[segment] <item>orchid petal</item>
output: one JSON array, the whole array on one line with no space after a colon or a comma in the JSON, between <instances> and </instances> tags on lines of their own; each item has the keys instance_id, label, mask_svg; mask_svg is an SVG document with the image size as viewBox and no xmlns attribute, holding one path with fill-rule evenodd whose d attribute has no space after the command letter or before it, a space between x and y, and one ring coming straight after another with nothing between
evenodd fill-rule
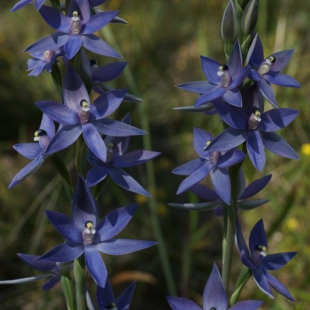
<instances>
[{"instance_id":1,"label":"orchid petal","mask_svg":"<svg viewBox=\"0 0 310 310\"><path fill-rule=\"evenodd\" d=\"M96 244L98 250L102 252L103 253L113 255L121 255L130 253L144 249L152 246L158 244L156 243L158 242L127 239L112 239Z\"/></svg>"},{"instance_id":2,"label":"orchid petal","mask_svg":"<svg viewBox=\"0 0 310 310\"><path fill-rule=\"evenodd\" d=\"M123 230L131 219L138 205L133 204L125 207L115 209L102 219L102 220L96 227L97 234L94 240L95 243L104 241L112 238Z\"/></svg>"},{"instance_id":3,"label":"orchid petal","mask_svg":"<svg viewBox=\"0 0 310 310\"><path fill-rule=\"evenodd\" d=\"M120 58L121 56L109 45L104 41L95 35L93 34L82 35L83 45L87 50L88 50L92 52L103 56L107 56L116 58Z\"/></svg>"},{"instance_id":4,"label":"orchid petal","mask_svg":"<svg viewBox=\"0 0 310 310\"><path fill-rule=\"evenodd\" d=\"M106 161L107 155L107 151L106 146L102 138L94 126L90 123L84 123L82 126L83 137L84 137L85 142L89 148L98 158L104 162Z\"/></svg>"},{"instance_id":5,"label":"orchid petal","mask_svg":"<svg viewBox=\"0 0 310 310\"><path fill-rule=\"evenodd\" d=\"M101 257L97 250L96 246L94 245L89 245L85 247L85 254L84 252L86 265L89 272L92 277L97 285L101 287L104 287L107 279L107 270L102 258Z\"/></svg>"},{"instance_id":6,"label":"orchid petal","mask_svg":"<svg viewBox=\"0 0 310 310\"><path fill-rule=\"evenodd\" d=\"M82 231L77 228L72 220L68 218L68 216L62 213L57 212L48 210L46 210L46 214L48 218L53 225L61 235L62 235L67 239L73 242L77 243L81 243L83 242L82 235Z\"/></svg>"},{"instance_id":7,"label":"orchid petal","mask_svg":"<svg viewBox=\"0 0 310 310\"><path fill-rule=\"evenodd\" d=\"M260 134L260 132L256 130L250 130L248 133L247 143L246 144L249 157L251 161L255 167L257 169L260 171L264 168L266 160L264 146Z\"/></svg>"},{"instance_id":8,"label":"orchid petal","mask_svg":"<svg viewBox=\"0 0 310 310\"><path fill-rule=\"evenodd\" d=\"M120 11L110 11L108 12L101 12L95 15L94 15L86 22L85 27L82 32L84 34L91 34L99 30L109 23L119 12Z\"/></svg>"},{"instance_id":9,"label":"orchid petal","mask_svg":"<svg viewBox=\"0 0 310 310\"><path fill-rule=\"evenodd\" d=\"M274 153L283 157L294 159L299 159L298 155L285 140L283 140L280 136L273 132L260 132L261 136L264 146L270 151Z\"/></svg>"},{"instance_id":10,"label":"orchid petal","mask_svg":"<svg viewBox=\"0 0 310 310\"><path fill-rule=\"evenodd\" d=\"M123 170L121 168L113 167L115 168L110 168L109 173L109 175L114 182L118 185L126 190L143 195L149 197L151 197L150 193L143 188L140 184L127 173Z\"/></svg>"}]
</instances>

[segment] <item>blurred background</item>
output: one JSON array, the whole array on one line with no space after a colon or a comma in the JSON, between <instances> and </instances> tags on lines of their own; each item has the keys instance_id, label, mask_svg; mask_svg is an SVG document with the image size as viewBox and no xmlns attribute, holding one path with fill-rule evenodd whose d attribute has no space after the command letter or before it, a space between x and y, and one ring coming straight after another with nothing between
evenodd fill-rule
<instances>
[{"instance_id":1,"label":"blurred background","mask_svg":"<svg viewBox=\"0 0 310 310\"><path fill-rule=\"evenodd\" d=\"M129 87L129 92L143 99L141 104L124 103L112 117L119 120L130 110L133 126L148 128L149 138L135 137L131 139L130 150L151 149L163 153L150 164L126 170L153 194L153 199L135 195L118 188L108 181L98 201L101 217L113 208L135 203L139 204L136 214L120 236L148 240L158 240L158 227L162 235L169 266L163 262L156 247L132 254L118 257L104 256L116 296L134 279L138 282L131 309L170 309L164 297L176 289L176 294L201 303L203 289L214 261L221 267L222 220L215 217L212 212L195 213L168 207L167 202L196 202L198 198L188 193L176 196L181 177L171 174L171 170L197 156L192 147L192 127L199 127L216 135L223 129L219 118L198 114L173 111L173 107L193 105L197 95L175 88L176 84L204 79L199 56L203 55L225 63L220 31L221 17L228 1L178 0L109 0L100 8L104 10L121 10L119 16L128 21L128 25L109 24L101 33L102 37L120 53L128 63L123 75L110 85L117 88ZM29 162L12 149L12 144L30 142L41 121L41 114L34 102L48 99L62 101L48 72L36 77L28 77L26 72L28 55L22 52L28 45L54 31L41 18L32 4L14 13L9 13L16 0L0 0L0 101L3 109L0 120L0 280L13 279L40 274L20 261L15 253L41 254L64 241L44 216L44 209L53 209L69 214L71 207L56 171L47 160L39 170L13 189L6 189L14 175ZM309 97L310 31L309 22L310 3L302 0L259 0L260 9L257 29L264 46L266 56L277 51L294 48L294 54L285 71L300 82L302 89L274 88L279 106L297 109L301 112L294 122L278 133L300 154L300 161L288 160L267 152L267 164L262 172L257 172L247 159L244 165L247 183L272 172L272 182L255 198L268 198L271 202L251 212L242 212L241 216L246 238L254 224L262 217L269 236L269 253L298 251L298 255L284 268L272 273L288 287L297 303L290 302L275 292L276 300L271 300L258 290L252 278L247 284L240 299L265 299L262 309L309 309L310 270L309 220L310 206L308 202L310 183L310 120ZM49 292L43 292L39 283L0 287L0 309L65 309L65 304L59 284ZM60 153L69 167L73 167L74 147ZM232 273L235 280L242 267L236 251ZM99 65L115 60L97 56ZM167 268L171 268L172 286L165 275Z\"/></svg>"}]
</instances>

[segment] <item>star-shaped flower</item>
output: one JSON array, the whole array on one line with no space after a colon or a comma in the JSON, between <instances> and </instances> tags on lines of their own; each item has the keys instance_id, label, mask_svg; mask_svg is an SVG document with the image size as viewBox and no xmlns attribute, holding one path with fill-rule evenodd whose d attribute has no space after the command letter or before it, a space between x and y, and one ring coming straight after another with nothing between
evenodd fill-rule
<instances>
[{"instance_id":1,"label":"star-shaped flower","mask_svg":"<svg viewBox=\"0 0 310 310\"><path fill-rule=\"evenodd\" d=\"M218 62L207 57L201 56L202 69L208 81L198 81L186 83L178 85L179 88L189 91L201 94L201 95L196 101L194 106L198 107L209 102L212 102L221 98L229 104L240 107L242 106L242 99L240 91L238 87L243 81L248 74L250 69L249 65L243 68L242 56L240 46L237 40L228 59L227 65L222 65Z\"/></svg>"},{"instance_id":2,"label":"star-shaped flower","mask_svg":"<svg viewBox=\"0 0 310 310\"><path fill-rule=\"evenodd\" d=\"M54 153L66 148L76 141L82 133L87 145L94 154L103 161L106 161L106 147L99 133L114 136L125 136L146 134L145 132L139 129L121 122L106 118L118 108L122 101L126 90L117 90L102 94L91 105L88 93L81 79L74 70L69 66L64 80L63 95L64 104L60 104L54 101L43 101L35 103L43 112L53 119L61 124L61 127L50 142L46 150L46 154Z\"/></svg>"},{"instance_id":3,"label":"star-shaped flower","mask_svg":"<svg viewBox=\"0 0 310 310\"><path fill-rule=\"evenodd\" d=\"M90 9L88 1L82 0L72 0L66 16L57 10L51 7L43 5L40 10L40 13L44 19L50 26L59 31L38 41L30 45L25 51L28 52L43 52L49 50L56 50L64 47L65 54L68 59L72 59L83 45L87 50L100 55L113 57L117 58L121 56L110 46L108 44L93 33L99 30L109 23L118 13L119 11L101 12L91 17Z\"/></svg>"},{"instance_id":4,"label":"star-shaped flower","mask_svg":"<svg viewBox=\"0 0 310 310\"><path fill-rule=\"evenodd\" d=\"M249 59L249 63L252 68L249 73L248 77L253 80L257 82L259 89L263 95L270 103L276 107L278 107L271 84L287 87L300 87L300 84L294 79L288 75L280 73L285 67L289 61L292 55L293 50L288 50L277 52L265 58L263 48L261 41L257 35L256 35L253 41L253 49L250 55Z\"/></svg>"},{"instance_id":5,"label":"star-shaped flower","mask_svg":"<svg viewBox=\"0 0 310 310\"><path fill-rule=\"evenodd\" d=\"M121 168L135 166L144 163L158 156L161 153L144 150L142 150L126 153L128 148L130 137L112 137L108 136L103 140L107 148L107 160L104 162L99 159L91 152L89 152L89 161L94 167L88 171L86 178L88 187L94 186L103 180L109 175L114 182L126 190L150 197L151 195L134 179ZM130 117L128 113L122 121L127 124L130 124Z\"/></svg>"},{"instance_id":6,"label":"star-shaped flower","mask_svg":"<svg viewBox=\"0 0 310 310\"><path fill-rule=\"evenodd\" d=\"M218 104L214 104L223 121L227 123L230 127L218 135L210 144L207 148L208 151L228 150L236 147L246 141L246 146L249 157L256 169L262 170L265 164L266 159L265 154L265 148L278 155L288 158L295 159L299 159L298 154L288 145L289 144L274 132L290 124L300 111L285 108L275 109L264 112L263 106L260 102L256 84L252 84L244 93L244 100L247 104L240 109L224 103Z\"/></svg>"},{"instance_id":7,"label":"star-shaped flower","mask_svg":"<svg viewBox=\"0 0 310 310\"><path fill-rule=\"evenodd\" d=\"M173 310L237 310L256 310L263 302L258 300L242 301L237 303L229 308L225 291L219 271L216 265L214 264L211 274L205 286L203 293L203 302L202 308L194 302L186 298L174 297L166 296L169 304Z\"/></svg>"},{"instance_id":8,"label":"star-shaped flower","mask_svg":"<svg viewBox=\"0 0 310 310\"><path fill-rule=\"evenodd\" d=\"M46 150L49 144L55 133L55 126L53 120L48 117L47 115L43 114L42 120L39 129L35 132L34 137L35 142L31 143L22 143L14 145L13 148L27 159L32 159L32 161L19 172L15 175L8 188L12 188L20 183L27 177L32 173L36 171L43 163L47 155Z\"/></svg>"},{"instance_id":9,"label":"star-shaped flower","mask_svg":"<svg viewBox=\"0 0 310 310\"><path fill-rule=\"evenodd\" d=\"M215 152L211 151L211 152L205 150L206 146L209 144L213 137L207 132L198 128L194 128L194 134L193 145L196 152L200 157L182 165L174 169L172 173L180 175L190 175L184 180L183 180L178 189L177 194L179 194L189 189L193 185L199 182L210 173L212 183L216 192L226 204L230 205L231 188L230 179L228 173L227 168L241 161L245 158L245 154L241 151L232 149L225 152L218 150Z\"/></svg>"},{"instance_id":10,"label":"star-shaped flower","mask_svg":"<svg viewBox=\"0 0 310 310\"><path fill-rule=\"evenodd\" d=\"M107 270L99 252L112 255L120 255L130 253L147 248L155 244L157 242L126 239L114 239L114 236L118 234L127 224L130 220L136 208L136 205L131 205L113 210L99 222L97 219L97 208L93 197L83 178L79 177L77 186L72 201L72 219L62 213L47 210L46 215L55 227L66 239L65 243L55 247L40 257L40 260L59 262L69 262L74 260L84 254L86 265L90 274L98 286L104 287L107 279Z\"/></svg>"},{"instance_id":11,"label":"star-shaped flower","mask_svg":"<svg viewBox=\"0 0 310 310\"><path fill-rule=\"evenodd\" d=\"M236 245L240 252L242 263L249 268L252 272L254 279L260 290L267 294L270 298L274 298L271 288L275 289L276 291L294 302L294 300L287 288L273 276L267 272L270 270L278 270L291 260L295 256L297 252L289 252L267 255L267 251L268 247L267 238L264 228L263 220L259 220L252 229L249 239L249 251L246 245L244 238L242 234L240 225L238 221L236 221Z\"/></svg>"}]
</instances>

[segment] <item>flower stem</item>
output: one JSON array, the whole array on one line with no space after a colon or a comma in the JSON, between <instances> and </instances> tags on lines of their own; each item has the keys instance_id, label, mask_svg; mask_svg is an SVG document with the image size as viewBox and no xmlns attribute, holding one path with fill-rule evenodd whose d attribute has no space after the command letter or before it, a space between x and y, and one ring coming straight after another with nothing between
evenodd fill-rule
<instances>
[{"instance_id":1,"label":"flower stem","mask_svg":"<svg viewBox=\"0 0 310 310\"><path fill-rule=\"evenodd\" d=\"M85 267L84 254L74 261L74 274L76 286L76 296L77 310L86 310L86 295L85 274Z\"/></svg>"},{"instance_id":2,"label":"flower stem","mask_svg":"<svg viewBox=\"0 0 310 310\"><path fill-rule=\"evenodd\" d=\"M222 279L225 290L228 296L228 294L230 276L232 257L233 248L234 240L234 232L235 228L234 221L234 214L232 206L227 206L226 211L226 231L224 237L223 243L225 248L224 249L224 253L222 273Z\"/></svg>"},{"instance_id":3,"label":"flower stem","mask_svg":"<svg viewBox=\"0 0 310 310\"><path fill-rule=\"evenodd\" d=\"M243 162L243 161L229 168L229 172L231 183L231 206L226 206L226 210L224 215L225 217L225 231L223 244L225 245L223 262L222 277L223 283L227 296L229 296L229 288L230 276L232 260L232 256L234 243L235 227L235 219L237 215L237 205L238 195L237 191L238 187L238 174Z\"/></svg>"}]
</instances>

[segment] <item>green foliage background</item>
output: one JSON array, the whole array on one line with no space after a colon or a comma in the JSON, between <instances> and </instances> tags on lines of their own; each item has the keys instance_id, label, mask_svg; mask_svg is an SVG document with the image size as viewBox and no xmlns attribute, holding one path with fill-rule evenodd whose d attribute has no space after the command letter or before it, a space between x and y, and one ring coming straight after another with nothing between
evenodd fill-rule
<instances>
[{"instance_id":1,"label":"green foliage background","mask_svg":"<svg viewBox=\"0 0 310 310\"><path fill-rule=\"evenodd\" d=\"M120 88L130 86L129 91L143 99L143 110L136 104L124 103L114 116L119 120L130 109L133 124L140 128L143 122L148 124L152 150L162 152L161 156L153 161L156 189L152 194L156 200L156 212L165 241L178 294L200 302L204 285L209 275L214 260L220 265L222 223L210 212L198 213L175 210L167 206L167 202L196 201L196 197L186 193L178 197L174 195L181 180L169 171L196 156L192 148L192 127L202 128L216 135L221 131L222 125L218 117L172 111L174 107L192 105L197 96L178 89L173 86L183 82L205 79L201 69L199 55L204 55L225 62L220 31L221 17L228 1L208 0L110 0L101 8L107 10L121 10L120 16L128 21L128 25L110 24L102 33L103 37L123 55L128 64L124 75L110 85ZM49 162L15 188L7 190L8 185L15 174L28 163L11 148L14 143L32 141L33 132L39 127L41 115L34 102L47 99L61 100L60 96L46 71L40 77L28 77L26 70L27 54L22 52L28 45L53 31L43 21L32 5L14 13L8 12L16 1L0 0L0 101L2 108L0 118L0 280L31 276L35 272L18 260L15 252L39 255L63 240L44 216L44 208L70 213L70 204L67 200L60 180ZM292 124L280 133L300 155L300 161L287 160L267 152L267 163L262 173L256 172L249 161L245 163L247 182L272 172L273 177L269 185L259 196L270 199L269 203L254 211L241 213L244 228L247 233L259 219L263 217L269 236L269 253L289 251L298 251L298 255L284 268L273 273L289 288L297 303L290 303L277 293L275 301L267 299L256 287L253 279L248 282L242 298L266 299L262 309L308 309L310 283L309 206L310 171L309 167L310 155L301 152L302 146L310 141L309 80L310 48L309 21L310 3L302 0L259 0L260 11L257 29L264 45L266 56L277 51L294 48L295 52L285 72L301 82L302 89L274 88L279 106L302 110L300 114ZM104 257L117 294L134 278L139 282L131 309L169 309L163 295L169 295L156 247L123 257ZM102 215L114 208L135 202L139 203L138 211L122 235L128 238L155 240L151 218L155 213L150 211L146 198L125 192L108 183L100 198L99 204ZM28 285L0 287L0 309L65 309L59 285L47 294L40 289L41 282ZM147 187L147 179L145 166L127 171ZM136 137L132 139L131 150L142 149L146 141ZM69 166L74 166L71 160L74 152L73 148L62 153ZM237 252L233 271L236 276L241 267ZM98 56L97 61L101 64L114 60Z\"/></svg>"}]
</instances>

